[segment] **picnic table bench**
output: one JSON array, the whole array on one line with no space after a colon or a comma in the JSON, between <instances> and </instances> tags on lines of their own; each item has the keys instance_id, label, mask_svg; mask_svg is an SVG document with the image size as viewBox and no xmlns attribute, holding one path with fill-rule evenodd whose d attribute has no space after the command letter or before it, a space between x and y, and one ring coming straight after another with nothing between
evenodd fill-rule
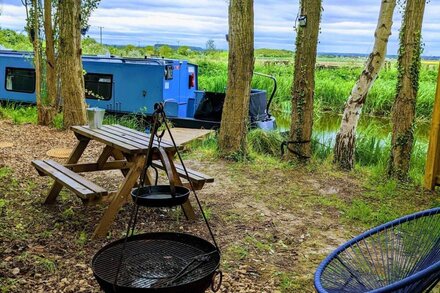
<instances>
[{"instance_id":1,"label":"picnic table bench","mask_svg":"<svg viewBox=\"0 0 440 293\"><path fill-rule=\"evenodd\" d=\"M214 182L214 178L212 177L196 171L186 168L187 173L188 171L188 177L186 174L184 169L181 164L177 164L175 162L174 166L176 171L180 178L186 179L187 180L191 182L194 189L197 190L201 190L203 187L205 183L210 183ZM152 162L152 165L157 168L163 170L165 170L164 166L163 166L161 161L157 160ZM191 186L187 186L185 187L189 187Z\"/></svg>"},{"instance_id":2,"label":"picnic table bench","mask_svg":"<svg viewBox=\"0 0 440 293\"><path fill-rule=\"evenodd\" d=\"M35 160L31 163L37 170L41 176L48 175L66 187L73 192L83 200L89 200L92 198L104 196L108 195L107 190L97 185L65 167L62 165L52 160Z\"/></svg>"},{"instance_id":3,"label":"picnic table bench","mask_svg":"<svg viewBox=\"0 0 440 293\"><path fill-rule=\"evenodd\" d=\"M81 198L84 203L88 204L102 201L106 198L110 203L94 231L93 238L101 237L106 235L120 208L129 198L130 191L137 183L146 161L150 135L119 125L105 125L98 129L92 129L87 126L75 126L71 127L78 141L66 163L62 165L52 160L33 160L32 164L41 176L49 176L55 180L44 204L53 204L64 186ZM125 178L117 191L110 192L83 177L77 173L111 170L120 170ZM213 182L215 178L187 168L188 177L181 166L172 164L174 178L172 178L177 185L189 185L183 183L181 178L190 181L195 190L201 189L205 183ZM77 163L92 139L106 145L96 162ZM163 138L159 145L164 148L171 161L176 151L174 145ZM181 206L188 219L195 219L194 213L189 200ZM159 169L164 169L157 154L153 153L153 166ZM198 137L196 129L194 133L184 138L185 142ZM149 173L144 180L147 185L153 183ZM153 147L159 146L155 140ZM109 161L110 156L114 159Z\"/></svg>"}]
</instances>

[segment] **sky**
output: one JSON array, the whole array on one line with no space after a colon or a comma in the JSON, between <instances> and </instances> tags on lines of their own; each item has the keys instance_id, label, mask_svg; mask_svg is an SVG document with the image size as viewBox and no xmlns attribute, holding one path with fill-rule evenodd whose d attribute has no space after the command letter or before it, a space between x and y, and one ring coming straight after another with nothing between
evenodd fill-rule
<instances>
[{"instance_id":1,"label":"sky","mask_svg":"<svg viewBox=\"0 0 440 293\"><path fill-rule=\"evenodd\" d=\"M102 26L103 43L121 45L130 44L143 46L160 43L197 46L205 48L206 42L210 39L214 40L217 48L226 50L227 46L225 38L228 28L228 0L101 0L101 4L89 20L90 28L88 35L100 41L99 31ZM318 49L320 53L352 53L369 54L373 47L374 36L381 0L323 0L323 7ZM295 36L294 24L298 13L298 1L275 0L254 0L255 16L255 48L270 48L294 50ZM440 0L430 0L426 7L422 35L425 46L423 56L440 56ZM0 27L23 32L25 12L20 0L0 0L1 13L0 18ZM388 54L397 54L399 29L401 24L401 7L397 6L395 11L392 34L389 41Z\"/></svg>"}]
</instances>

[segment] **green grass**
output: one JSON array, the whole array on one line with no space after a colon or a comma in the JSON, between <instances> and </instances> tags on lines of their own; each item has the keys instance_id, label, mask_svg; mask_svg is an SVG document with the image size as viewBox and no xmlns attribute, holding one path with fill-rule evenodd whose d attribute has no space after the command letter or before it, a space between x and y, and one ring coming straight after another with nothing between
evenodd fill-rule
<instances>
[{"instance_id":1,"label":"green grass","mask_svg":"<svg viewBox=\"0 0 440 293\"><path fill-rule=\"evenodd\" d=\"M283 139L282 135L278 132L274 131L265 131L261 129L254 129L249 132L247 136L249 149L253 153L263 155L280 156L280 146Z\"/></svg>"},{"instance_id":2,"label":"green grass","mask_svg":"<svg viewBox=\"0 0 440 293\"><path fill-rule=\"evenodd\" d=\"M364 168L381 176L385 176L391 149L390 141L391 139L390 135L384 136L381 124L372 123L360 131L357 136L355 155L356 161L356 169ZM280 148L281 142L286 139L278 132L266 132L260 129L255 129L250 131L247 135L248 156L245 157L235 156L232 161L243 162L253 161L262 166L272 165L282 167L280 163L280 156L281 152ZM328 129L316 129L313 134L312 139L312 160L321 164L332 161L333 155L334 137L328 137ZM424 175L427 149L428 143L423 140L419 140L415 138L410 167L410 179L417 184L421 184ZM197 155L199 159L215 159L219 157L217 137L213 135L207 139L195 142L188 147L188 149L197 150Z\"/></svg>"},{"instance_id":3,"label":"green grass","mask_svg":"<svg viewBox=\"0 0 440 293\"><path fill-rule=\"evenodd\" d=\"M279 272L274 275L278 279L280 291L284 293L289 293L294 291L291 290L300 289L302 284L298 284L298 282L295 277L288 273L284 272Z\"/></svg>"},{"instance_id":4,"label":"green grass","mask_svg":"<svg viewBox=\"0 0 440 293\"><path fill-rule=\"evenodd\" d=\"M320 111L329 111L341 113L345 103L357 79L363 68L343 64L338 68L327 68L317 69L315 75L315 110ZM383 69L370 91L362 113L389 117L395 96L397 77L397 69L393 65L390 69ZM278 89L271 109L290 112L291 87L293 78L293 64L268 64L256 61L255 71L273 75L277 78ZM224 92L227 82L227 65L226 60L212 60L204 58L197 58L192 61L199 64L199 87L211 91ZM435 68L428 68L422 66L420 74L420 83L416 110L418 118L430 119L435 95L436 79L437 72ZM271 92L273 86L272 81L264 77L254 76L253 87L267 90ZM335 62L340 58L333 58Z\"/></svg>"},{"instance_id":5,"label":"green grass","mask_svg":"<svg viewBox=\"0 0 440 293\"><path fill-rule=\"evenodd\" d=\"M120 116L118 115L106 114L104 118L103 124L117 124L141 131L144 131L145 129L142 125L140 118L139 118L134 115L126 115Z\"/></svg>"},{"instance_id":6,"label":"green grass","mask_svg":"<svg viewBox=\"0 0 440 293\"><path fill-rule=\"evenodd\" d=\"M79 236L78 234L77 242L80 246L84 246L87 242L88 241L88 237L87 232L83 231L80 231Z\"/></svg>"},{"instance_id":7,"label":"green grass","mask_svg":"<svg viewBox=\"0 0 440 293\"><path fill-rule=\"evenodd\" d=\"M231 259L237 259L242 260L248 257L249 253L248 247L243 245L237 245L239 244L235 245L232 245L227 247L225 253L231 257Z\"/></svg>"},{"instance_id":8,"label":"green grass","mask_svg":"<svg viewBox=\"0 0 440 293\"><path fill-rule=\"evenodd\" d=\"M21 105L12 103L8 103L5 105L0 106L0 119L7 119L18 125L25 124L37 124L38 118L37 108L32 105ZM126 115L120 116L118 115L106 114L103 123L106 124L119 124L130 128L139 130L143 131L144 127L142 126L141 119L134 115ZM58 113L54 118L53 124L56 129L63 129L63 113Z\"/></svg>"},{"instance_id":9,"label":"green grass","mask_svg":"<svg viewBox=\"0 0 440 293\"><path fill-rule=\"evenodd\" d=\"M11 175L12 171L11 168L7 167L1 167L0 170L0 179L1 179L10 175Z\"/></svg>"},{"instance_id":10,"label":"green grass","mask_svg":"<svg viewBox=\"0 0 440 293\"><path fill-rule=\"evenodd\" d=\"M38 119L37 115L37 111L36 107L32 106L21 106L10 103L0 107L0 118L9 119L15 124L36 124Z\"/></svg>"}]
</instances>

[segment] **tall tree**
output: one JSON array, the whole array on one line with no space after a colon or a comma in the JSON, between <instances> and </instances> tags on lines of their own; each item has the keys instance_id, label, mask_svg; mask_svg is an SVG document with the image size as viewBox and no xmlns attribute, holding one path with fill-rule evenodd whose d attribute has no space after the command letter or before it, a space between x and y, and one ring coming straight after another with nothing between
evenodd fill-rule
<instances>
[{"instance_id":1,"label":"tall tree","mask_svg":"<svg viewBox=\"0 0 440 293\"><path fill-rule=\"evenodd\" d=\"M300 0L300 11L299 24L297 28L295 62L295 66L292 89L292 103L291 118L290 139L288 147L289 151L287 157L288 159L295 158L302 160L311 157L311 140L313 121L313 108L315 77L315 68L317 49L317 45L321 13L321 0Z\"/></svg>"},{"instance_id":2,"label":"tall tree","mask_svg":"<svg viewBox=\"0 0 440 293\"><path fill-rule=\"evenodd\" d=\"M58 10L60 23L59 46L60 73L61 81L61 94L63 101L63 107L64 127L67 128L73 125L81 125L86 123L85 99L83 70L81 56L81 36L80 32L81 28L81 2L76 0L64 0L59 2Z\"/></svg>"},{"instance_id":3,"label":"tall tree","mask_svg":"<svg viewBox=\"0 0 440 293\"><path fill-rule=\"evenodd\" d=\"M21 0L26 9L27 21L26 28L34 49L34 61L36 73L36 99L38 111L38 123L41 125L49 125L53 123L53 119L59 108L59 90L60 80L59 69L60 67L57 61L57 48L59 48L58 37L61 26L67 26L59 18L59 13L58 4L64 1L52 0L44 0L44 6L41 0ZM81 29L87 27L88 20L93 10L97 8L100 0L83 0L77 2L81 10L80 25ZM45 43L41 41L40 37L44 29ZM42 52L45 51L45 56Z\"/></svg>"},{"instance_id":4,"label":"tall tree","mask_svg":"<svg viewBox=\"0 0 440 293\"><path fill-rule=\"evenodd\" d=\"M215 41L213 39L209 39L206 43L206 47L205 47L207 52L210 53L215 52L216 50Z\"/></svg>"},{"instance_id":5,"label":"tall tree","mask_svg":"<svg viewBox=\"0 0 440 293\"><path fill-rule=\"evenodd\" d=\"M251 82L254 65L254 17L253 0L230 0L229 5L229 35L228 76L226 96L222 116L219 138L219 143L220 151L223 156L228 156L239 153L246 154L246 142L247 124L249 112L249 105L251 86Z\"/></svg>"},{"instance_id":6,"label":"tall tree","mask_svg":"<svg viewBox=\"0 0 440 293\"><path fill-rule=\"evenodd\" d=\"M392 113L392 121L393 125L391 154L389 163L388 172L390 176L403 180L407 179L410 165L410 161L413 145L414 133L413 135L416 101L417 97L422 48L421 37L422 24L426 0L406 0L405 10L400 33L400 44L398 62L398 79L396 95Z\"/></svg>"},{"instance_id":7,"label":"tall tree","mask_svg":"<svg viewBox=\"0 0 440 293\"><path fill-rule=\"evenodd\" d=\"M46 101L45 105L43 105L41 110L45 125L53 124L53 119L58 110L57 100L58 96L57 75L57 68L55 50L55 40L54 27L52 5L52 0L44 0L44 19L43 21L45 33L45 37L46 45L45 43L46 62L45 66L46 80L46 89L47 94Z\"/></svg>"},{"instance_id":8,"label":"tall tree","mask_svg":"<svg viewBox=\"0 0 440 293\"><path fill-rule=\"evenodd\" d=\"M353 88L351 94L346 103L340 128L337 134L334 150L334 162L344 169L349 170L353 168L355 160L356 129L360 116L362 108L365 103L369 90L373 84L385 60L388 40L391 34L392 20L394 9L396 4L396 0L382 0L378 21L375 33L375 41L373 50L369 57L359 78Z\"/></svg>"},{"instance_id":9,"label":"tall tree","mask_svg":"<svg viewBox=\"0 0 440 293\"><path fill-rule=\"evenodd\" d=\"M36 101L38 112L38 125L47 125L44 114L43 107L44 102L42 94L43 82L42 84L43 76L42 51L42 43L40 39L41 25L40 21L41 19L40 17L42 5L40 0L23 0L22 3L25 7L26 11L26 22L27 20L26 29L29 37L33 47L34 56L33 59L35 71L35 89Z\"/></svg>"}]
</instances>

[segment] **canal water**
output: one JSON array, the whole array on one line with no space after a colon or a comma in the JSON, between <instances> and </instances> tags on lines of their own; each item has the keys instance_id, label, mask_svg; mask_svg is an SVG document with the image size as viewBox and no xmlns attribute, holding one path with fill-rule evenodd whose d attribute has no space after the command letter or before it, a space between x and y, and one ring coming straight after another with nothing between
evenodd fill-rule
<instances>
[{"instance_id":1,"label":"canal water","mask_svg":"<svg viewBox=\"0 0 440 293\"><path fill-rule=\"evenodd\" d=\"M384 146L390 143L391 138L392 126L390 119L366 116L361 116L357 130L357 137L374 137L379 143L379 145ZM314 119L313 132L313 139L316 141L329 147L333 147L335 140L336 134L339 129L342 117L343 116L332 113L322 113ZM416 123L415 132L415 139L417 144L428 144L429 139L430 123L426 122ZM283 132L290 130L290 115L285 113L276 113L275 115L278 129Z\"/></svg>"}]
</instances>

